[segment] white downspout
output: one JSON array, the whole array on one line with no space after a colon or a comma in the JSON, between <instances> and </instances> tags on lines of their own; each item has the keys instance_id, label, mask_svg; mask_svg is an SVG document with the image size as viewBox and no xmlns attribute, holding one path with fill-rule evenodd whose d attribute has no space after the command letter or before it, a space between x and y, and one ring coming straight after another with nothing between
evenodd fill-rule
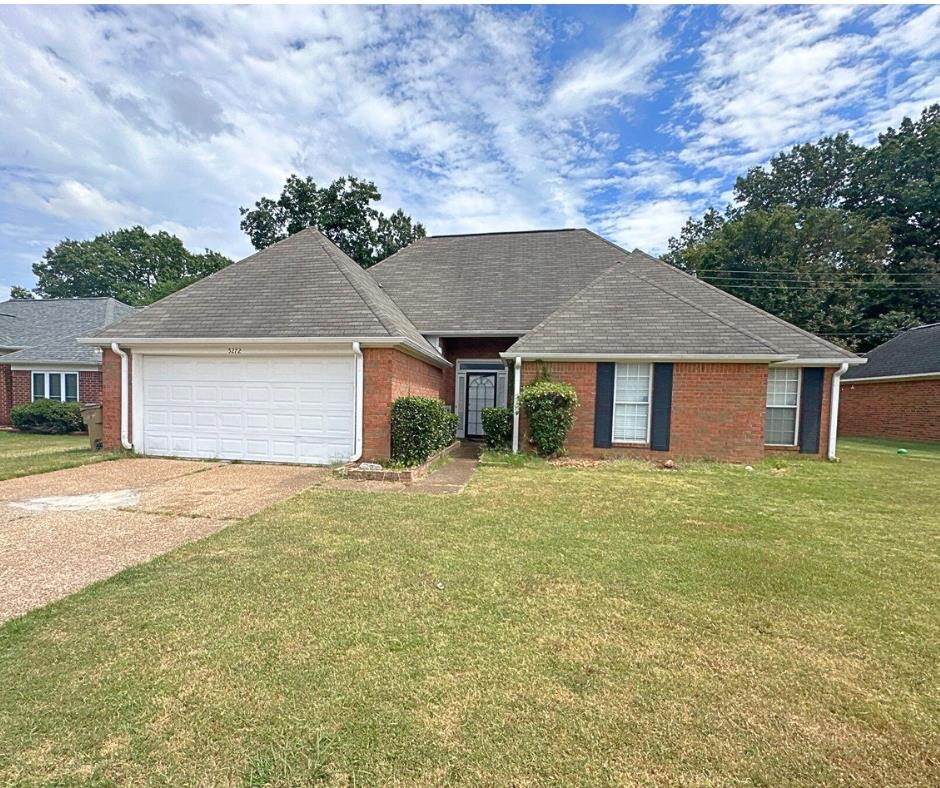
<instances>
[{"instance_id":1,"label":"white downspout","mask_svg":"<svg viewBox=\"0 0 940 788\"><path fill-rule=\"evenodd\" d=\"M125 450L132 450L133 446L129 439L128 419L129 415L128 410L128 357L126 352L120 349L119 345L115 341L111 345L111 350L121 358L121 365L120 414L120 438L122 446Z\"/></svg>"},{"instance_id":2,"label":"white downspout","mask_svg":"<svg viewBox=\"0 0 940 788\"><path fill-rule=\"evenodd\" d=\"M352 349L356 358L355 379L355 437L354 454L348 461L353 462L360 460L363 449L363 416L364 406L363 385L364 369L363 356L359 342L352 342Z\"/></svg>"},{"instance_id":3,"label":"white downspout","mask_svg":"<svg viewBox=\"0 0 940 788\"><path fill-rule=\"evenodd\" d=\"M519 423L520 419L519 412L519 397L521 389L521 373L522 361L521 357L516 357L514 367L515 371L514 376L513 409L513 431L512 448L513 454L518 454L520 437L519 434Z\"/></svg>"},{"instance_id":4,"label":"white downspout","mask_svg":"<svg viewBox=\"0 0 940 788\"><path fill-rule=\"evenodd\" d=\"M833 461L837 460L836 453L836 448L838 425L838 418L840 394L840 381L841 377L847 370L849 366L848 363L843 363L838 370L834 373L832 381L831 406L830 410L828 452L828 460Z\"/></svg>"}]
</instances>

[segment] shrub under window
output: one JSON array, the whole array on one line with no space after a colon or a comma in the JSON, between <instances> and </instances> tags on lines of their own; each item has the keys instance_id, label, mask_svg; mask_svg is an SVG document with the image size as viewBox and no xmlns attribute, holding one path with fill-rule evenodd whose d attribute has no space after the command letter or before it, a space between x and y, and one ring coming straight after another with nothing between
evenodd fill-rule
<instances>
[{"instance_id":1,"label":"shrub under window","mask_svg":"<svg viewBox=\"0 0 940 788\"><path fill-rule=\"evenodd\" d=\"M14 426L25 432L52 434L63 434L84 431L85 427L81 417L80 404L73 402L62 402L57 400L41 399L30 403L14 407L10 412L11 420Z\"/></svg>"},{"instance_id":2,"label":"shrub under window","mask_svg":"<svg viewBox=\"0 0 940 788\"><path fill-rule=\"evenodd\" d=\"M529 435L539 454L543 456L555 456L562 451L566 437L572 425L574 408L578 405L576 390L568 384L538 380L523 389L520 395L520 402L527 418Z\"/></svg>"},{"instance_id":3,"label":"shrub under window","mask_svg":"<svg viewBox=\"0 0 940 788\"><path fill-rule=\"evenodd\" d=\"M425 397L410 396L396 399L391 407L391 456L394 461L407 465L416 465L426 461L432 454L454 442L458 418L456 414L450 412L442 400Z\"/></svg>"},{"instance_id":4,"label":"shrub under window","mask_svg":"<svg viewBox=\"0 0 940 788\"><path fill-rule=\"evenodd\" d=\"M512 428L513 414L511 409L498 407L486 407L481 410L481 416L486 446L492 449L508 449L512 443Z\"/></svg>"}]
</instances>

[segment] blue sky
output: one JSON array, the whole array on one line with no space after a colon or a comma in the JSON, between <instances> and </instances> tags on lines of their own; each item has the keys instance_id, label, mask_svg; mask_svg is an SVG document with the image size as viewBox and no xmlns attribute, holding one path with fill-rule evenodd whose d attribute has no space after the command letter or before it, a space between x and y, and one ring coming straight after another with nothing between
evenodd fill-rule
<instances>
[{"instance_id":1,"label":"blue sky","mask_svg":"<svg viewBox=\"0 0 940 788\"><path fill-rule=\"evenodd\" d=\"M252 250L239 228L238 207L275 193L291 171L325 183L346 173L376 181L388 210L401 206L434 234L585 225L624 245L659 252L688 216L726 202L735 176L793 144L848 130L862 143L940 98L940 6L662 7L298 7L3 7L0 14L0 297L11 283L33 286L31 264L63 237L83 238L133 223L177 233L192 249L214 248L238 259Z\"/></svg>"}]
</instances>

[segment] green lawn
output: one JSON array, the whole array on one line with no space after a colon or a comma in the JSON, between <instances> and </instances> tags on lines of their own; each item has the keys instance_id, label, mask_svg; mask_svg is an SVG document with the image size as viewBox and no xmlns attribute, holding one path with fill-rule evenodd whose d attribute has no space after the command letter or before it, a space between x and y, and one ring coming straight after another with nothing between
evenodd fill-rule
<instances>
[{"instance_id":1,"label":"green lawn","mask_svg":"<svg viewBox=\"0 0 940 788\"><path fill-rule=\"evenodd\" d=\"M45 435L0 431L0 481L11 478L67 468L113 458L118 455L92 451L89 447L89 438L83 435Z\"/></svg>"},{"instance_id":2,"label":"green lawn","mask_svg":"<svg viewBox=\"0 0 940 788\"><path fill-rule=\"evenodd\" d=\"M0 627L0 782L195 785L495 785L750 784L937 785L940 781L940 447L918 447L902 458L889 445L845 443L840 464L780 458L755 467L700 464L673 473L626 461L591 469L485 464L461 496L390 495L313 490L212 537Z\"/></svg>"}]
</instances>

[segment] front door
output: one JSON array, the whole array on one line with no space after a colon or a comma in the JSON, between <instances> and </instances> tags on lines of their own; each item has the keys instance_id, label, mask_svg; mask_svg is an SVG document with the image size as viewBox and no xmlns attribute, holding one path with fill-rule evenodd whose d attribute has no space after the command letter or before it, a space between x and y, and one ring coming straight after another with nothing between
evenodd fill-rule
<instances>
[{"instance_id":1,"label":"front door","mask_svg":"<svg viewBox=\"0 0 940 788\"><path fill-rule=\"evenodd\" d=\"M481 413L482 409L488 407L496 407L496 373L490 372L481 373L475 372L468 372L466 376L466 394L465 435L469 438L482 438L484 434Z\"/></svg>"}]
</instances>

